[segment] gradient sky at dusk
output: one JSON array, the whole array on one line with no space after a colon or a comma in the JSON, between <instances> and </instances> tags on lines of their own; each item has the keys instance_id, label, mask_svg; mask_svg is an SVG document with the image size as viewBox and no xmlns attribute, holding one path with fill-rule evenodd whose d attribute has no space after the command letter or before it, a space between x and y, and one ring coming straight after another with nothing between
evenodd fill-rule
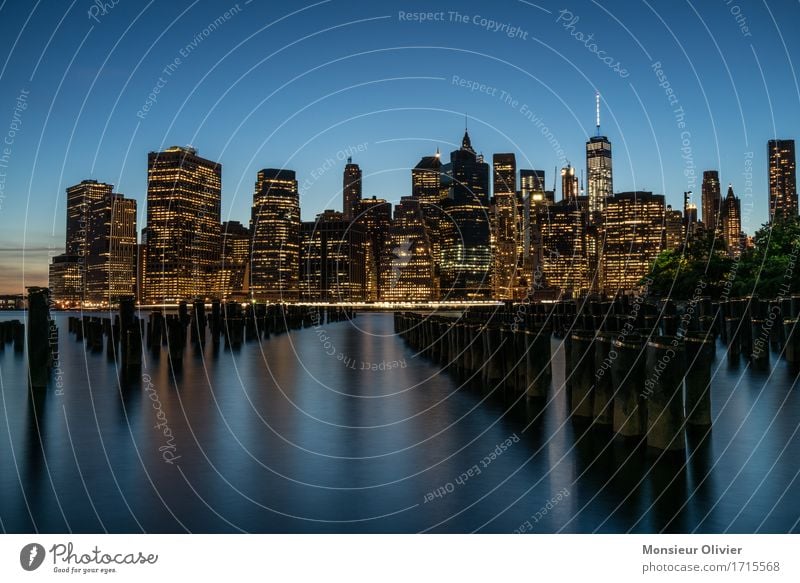
<instances>
[{"instance_id":1,"label":"gradient sky at dusk","mask_svg":"<svg viewBox=\"0 0 800 583\"><path fill-rule=\"evenodd\" d=\"M515 152L519 167L544 169L552 186L554 169L566 160L583 170L585 139L594 133L594 94L602 93L602 130L613 142L615 191L642 189L666 194L668 203L680 208L683 190L693 189L698 207L701 171L718 168L724 187L730 182L742 199L745 231L752 232L767 218L766 141L773 137L800 138L800 92L793 64L800 52L796 30L800 9L797 1L743 2L568 1L560 3L505 0L494 2L377 2L333 0L319 2L213 1L107 1L104 11L88 0L0 1L0 125L7 167L0 166L0 292L11 293L46 281L48 256L64 250L65 188L88 177L117 185L117 191L139 199L139 227L145 224L146 152L174 145L194 145L202 156L223 162L223 220L248 221L256 172L263 167L285 167L297 171L304 221L326 208L341 208L341 172L348 152L364 171L364 195L396 200L410 192L410 168L438 147L447 155L461 140L466 112L473 146L489 158L496 152ZM419 23L401 20L400 12L443 12L442 20ZM658 62L678 101L672 106L653 64ZM474 92L453 82L454 76L489 87ZM599 59L598 50L628 72L624 77ZM155 86L161 86L155 102L145 114L142 109ZM482 18L509 25L495 32ZM17 108L18 96L27 92L26 109ZM594 35L589 48L576 34ZM751 191L743 174L751 162ZM504 32L517 27L514 39Z\"/></svg>"}]
</instances>

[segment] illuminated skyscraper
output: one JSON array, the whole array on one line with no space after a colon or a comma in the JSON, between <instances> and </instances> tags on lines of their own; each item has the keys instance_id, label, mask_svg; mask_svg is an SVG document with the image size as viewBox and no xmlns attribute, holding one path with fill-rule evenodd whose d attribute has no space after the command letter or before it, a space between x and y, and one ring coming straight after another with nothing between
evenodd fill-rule
<instances>
[{"instance_id":1,"label":"illuminated skyscraper","mask_svg":"<svg viewBox=\"0 0 800 583\"><path fill-rule=\"evenodd\" d=\"M674 210L668 205L666 209L665 218L665 229L664 233L665 239L665 250L671 250L679 249L683 245L685 236L683 214L679 210Z\"/></svg>"},{"instance_id":2,"label":"illuminated skyscraper","mask_svg":"<svg viewBox=\"0 0 800 583\"><path fill-rule=\"evenodd\" d=\"M569 164L561 170L562 184L562 200L570 202L574 204L577 199L580 195L580 188L578 178L575 173L575 168Z\"/></svg>"},{"instance_id":3,"label":"illuminated skyscraper","mask_svg":"<svg viewBox=\"0 0 800 583\"><path fill-rule=\"evenodd\" d=\"M219 269L216 274L214 296L223 301L234 298L246 299L249 288L250 276L249 272L250 264L251 238L249 229L237 221L226 221L221 225L222 250Z\"/></svg>"},{"instance_id":4,"label":"illuminated skyscraper","mask_svg":"<svg viewBox=\"0 0 800 583\"><path fill-rule=\"evenodd\" d=\"M798 201L796 181L796 169L795 146L794 140L782 140L774 139L768 141L769 187L770 221L777 217L788 217L792 218L798 216Z\"/></svg>"},{"instance_id":5,"label":"illuminated skyscraper","mask_svg":"<svg viewBox=\"0 0 800 583\"><path fill-rule=\"evenodd\" d=\"M695 235L697 230L698 216L697 205L691 201L692 192L690 191L684 193L683 216L684 235L687 240L693 238Z\"/></svg>"},{"instance_id":6,"label":"illuminated skyscraper","mask_svg":"<svg viewBox=\"0 0 800 583\"><path fill-rule=\"evenodd\" d=\"M354 208L362 198L362 172L358 164L352 163L352 158L348 158L347 164L344 169L343 178L343 212L345 220L352 220Z\"/></svg>"},{"instance_id":7,"label":"illuminated skyscraper","mask_svg":"<svg viewBox=\"0 0 800 583\"><path fill-rule=\"evenodd\" d=\"M381 277L387 260L387 241L391 219L391 204L383 199L374 197L367 199L361 199L356 206L353 221L361 226L365 233L367 240L365 255L367 290L367 299L373 301L383 299L383 281Z\"/></svg>"},{"instance_id":8,"label":"illuminated skyscraper","mask_svg":"<svg viewBox=\"0 0 800 583\"><path fill-rule=\"evenodd\" d=\"M732 186L730 184L726 196L723 202L722 213L722 233L726 244L728 255L733 258L738 258L741 254L742 244L741 221L741 207L739 198L735 196Z\"/></svg>"},{"instance_id":9,"label":"illuminated skyscraper","mask_svg":"<svg viewBox=\"0 0 800 583\"><path fill-rule=\"evenodd\" d=\"M361 224L346 220L343 214L332 210L327 210L317 216L315 221L303 222L301 227L302 237L300 259L300 298L305 301L324 301L328 302L363 301L367 296L367 275L365 261L365 250L367 246L367 236Z\"/></svg>"},{"instance_id":10,"label":"illuminated skyscraper","mask_svg":"<svg viewBox=\"0 0 800 583\"><path fill-rule=\"evenodd\" d=\"M137 201L132 199L126 199L123 195L108 193L92 205L89 234L89 250L86 266L87 299L95 303L110 305L118 302L122 296L134 296L136 287L137 231Z\"/></svg>"},{"instance_id":11,"label":"illuminated skyscraper","mask_svg":"<svg viewBox=\"0 0 800 583\"><path fill-rule=\"evenodd\" d=\"M489 189L489 166L473 150L469 136L465 131L461 149L452 152L450 162L442 168L442 185L448 189L448 194L443 204L443 217L440 224L441 242L441 289L442 299L457 299L462 300L485 299L491 296L491 283L489 275L491 260L488 195Z\"/></svg>"},{"instance_id":12,"label":"illuminated skyscraper","mask_svg":"<svg viewBox=\"0 0 800 583\"><path fill-rule=\"evenodd\" d=\"M195 148L171 147L164 151L148 153L147 232L145 295L149 303L174 303L179 301L211 297L214 274L219 265L220 249L221 164L199 157Z\"/></svg>"},{"instance_id":13,"label":"illuminated skyscraper","mask_svg":"<svg viewBox=\"0 0 800 583\"><path fill-rule=\"evenodd\" d=\"M702 220L707 231L714 232L721 230L721 208L722 198L718 172L714 170L703 171L702 194Z\"/></svg>"},{"instance_id":14,"label":"illuminated skyscraper","mask_svg":"<svg viewBox=\"0 0 800 583\"><path fill-rule=\"evenodd\" d=\"M300 211L298 187L294 171L281 169L264 169L258 172L251 212L250 230L252 237L250 282L249 289L252 298L261 301L297 301L299 297L300 261Z\"/></svg>"},{"instance_id":15,"label":"illuminated skyscraper","mask_svg":"<svg viewBox=\"0 0 800 583\"><path fill-rule=\"evenodd\" d=\"M520 186L518 196L518 234L520 252L523 262L531 258L531 255L536 238L536 207L555 202L547 194L545 190L545 171L541 170L520 169Z\"/></svg>"},{"instance_id":16,"label":"illuminated skyscraper","mask_svg":"<svg viewBox=\"0 0 800 583\"><path fill-rule=\"evenodd\" d=\"M441 263L441 225L444 218L443 209L444 200L447 195L447 189L443 187L441 158L438 149L434 156L424 156L412 170L412 197L419 201L424 220L429 242L431 246L435 265L435 276L438 280L439 267Z\"/></svg>"},{"instance_id":17,"label":"illuminated skyscraper","mask_svg":"<svg viewBox=\"0 0 800 583\"><path fill-rule=\"evenodd\" d=\"M434 265L432 249L425 226L420 201L413 197L402 197L400 202L395 208L388 239L389 253L384 275L384 286L382 299L390 301L425 301L437 299L436 279L434 275Z\"/></svg>"},{"instance_id":18,"label":"illuminated skyscraper","mask_svg":"<svg viewBox=\"0 0 800 583\"><path fill-rule=\"evenodd\" d=\"M67 188L66 254L86 258L88 254L89 244L89 234L91 226L91 210L96 203L113 192L113 184L100 183L95 180L85 180L78 184Z\"/></svg>"},{"instance_id":19,"label":"illuminated skyscraper","mask_svg":"<svg viewBox=\"0 0 800 583\"><path fill-rule=\"evenodd\" d=\"M66 189L67 208L66 215L66 243L65 254L74 258L81 274L81 293L86 292L86 266L89 250L89 243L91 224L91 211L94 204L113 192L113 184L100 183L95 180L85 180L80 183Z\"/></svg>"},{"instance_id":20,"label":"illuminated skyscraper","mask_svg":"<svg viewBox=\"0 0 800 583\"><path fill-rule=\"evenodd\" d=\"M600 222L606 199L613 194L612 151L610 142L607 137L600 135L600 97L598 92L596 96L596 136L590 137L586 144L587 190L589 209L589 217L591 222Z\"/></svg>"},{"instance_id":21,"label":"illuminated skyscraper","mask_svg":"<svg viewBox=\"0 0 800 583\"><path fill-rule=\"evenodd\" d=\"M518 267L518 232L516 186L516 161L513 153L493 155L493 203L491 215L492 277L493 298L498 299L513 299Z\"/></svg>"},{"instance_id":22,"label":"illuminated skyscraper","mask_svg":"<svg viewBox=\"0 0 800 583\"><path fill-rule=\"evenodd\" d=\"M48 286L50 290L52 299L61 307L67 308L80 306L84 297L84 266L82 258L74 255L63 254L53 257L49 269Z\"/></svg>"},{"instance_id":23,"label":"illuminated skyscraper","mask_svg":"<svg viewBox=\"0 0 800 583\"><path fill-rule=\"evenodd\" d=\"M541 260L541 269L546 287L554 288L565 294L578 295L587 293L590 287L589 274L589 263L587 255L587 209L576 200L565 200L549 205L539 205L534 207L541 243L538 250Z\"/></svg>"},{"instance_id":24,"label":"illuminated skyscraper","mask_svg":"<svg viewBox=\"0 0 800 583\"><path fill-rule=\"evenodd\" d=\"M631 192L617 193L607 201L604 220L605 237L601 252L602 288L609 295L638 289L640 280L649 272L656 257L663 250L664 242L665 202L664 196L647 192Z\"/></svg>"}]
</instances>

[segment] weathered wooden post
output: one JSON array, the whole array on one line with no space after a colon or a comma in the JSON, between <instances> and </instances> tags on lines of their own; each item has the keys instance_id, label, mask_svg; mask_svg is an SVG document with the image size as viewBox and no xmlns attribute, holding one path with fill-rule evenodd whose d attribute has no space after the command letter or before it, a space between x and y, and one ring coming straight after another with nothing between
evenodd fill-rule
<instances>
[{"instance_id":1,"label":"weathered wooden post","mask_svg":"<svg viewBox=\"0 0 800 583\"><path fill-rule=\"evenodd\" d=\"M676 451L685 449L685 426L683 402L683 379L685 368L685 350L683 344L672 337L661 336L650 340L647 345L647 357L645 390L649 395L647 399L648 422L647 445L661 450Z\"/></svg>"}]
</instances>

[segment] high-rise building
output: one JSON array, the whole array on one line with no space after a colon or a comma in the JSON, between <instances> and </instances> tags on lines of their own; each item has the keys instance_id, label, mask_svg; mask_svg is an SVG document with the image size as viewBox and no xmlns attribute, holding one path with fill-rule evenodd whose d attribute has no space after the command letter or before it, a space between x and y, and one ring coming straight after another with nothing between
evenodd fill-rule
<instances>
[{"instance_id":1,"label":"high-rise building","mask_svg":"<svg viewBox=\"0 0 800 583\"><path fill-rule=\"evenodd\" d=\"M580 190L578 178L575 173L575 168L569 164L561 170L562 184L562 200L574 203L580 195Z\"/></svg>"},{"instance_id":2,"label":"high-rise building","mask_svg":"<svg viewBox=\"0 0 800 583\"><path fill-rule=\"evenodd\" d=\"M703 171L702 194L702 218L705 228L708 232L715 233L721 230L721 207L722 199L718 171L714 170Z\"/></svg>"},{"instance_id":3,"label":"high-rise building","mask_svg":"<svg viewBox=\"0 0 800 583\"><path fill-rule=\"evenodd\" d=\"M469 135L465 130L461 148L452 152L449 163L442 167L442 185L448 189L448 196L443 202L443 216L440 223L441 243L441 263L440 267L442 299L455 300L471 300L486 299L491 296L490 266L491 259L489 215L489 167L472 147Z\"/></svg>"},{"instance_id":4,"label":"high-rise building","mask_svg":"<svg viewBox=\"0 0 800 583\"><path fill-rule=\"evenodd\" d=\"M327 302L360 301L367 300L367 277L365 261L365 250L367 246L367 236L361 224L345 219L343 214L332 210L327 210L317 216L315 221L303 222L301 228L302 240L300 248L300 299L307 301L323 301Z\"/></svg>"},{"instance_id":5,"label":"high-rise building","mask_svg":"<svg viewBox=\"0 0 800 583\"><path fill-rule=\"evenodd\" d=\"M600 222L606 199L613 194L612 151L610 142L606 136L600 134L600 95L596 93L596 135L589 138L586 145L587 190L589 209L589 217L591 222Z\"/></svg>"},{"instance_id":6,"label":"high-rise building","mask_svg":"<svg viewBox=\"0 0 800 583\"><path fill-rule=\"evenodd\" d=\"M136 300L138 304L145 304L147 299L146 294L146 275L147 253L147 227L141 229L140 239L137 248L137 271Z\"/></svg>"},{"instance_id":7,"label":"high-rise building","mask_svg":"<svg viewBox=\"0 0 800 583\"><path fill-rule=\"evenodd\" d=\"M263 169L258 172L251 212L250 230L252 238L250 259L251 263L249 289L252 298L259 301L293 302L299 299L301 225L298 186L294 171L282 169Z\"/></svg>"},{"instance_id":8,"label":"high-rise building","mask_svg":"<svg viewBox=\"0 0 800 583\"><path fill-rule=\"evenodd\" d=\"M66 243L65 254L77 258L82 280L81 287L83 293L86 288L86 264L89 251L89 244L91 224L91 211L94 204L113 192L113 185L99 182L95 180L85 180L66 189L67 208L66 215Z\"/></svg>"},{"instance_id":9,"label":"high-rise building","mask_svg":"<svg viewBox=\"0 0 800 583\"><path fill-rule=\"evenodd\" d=\"M697 205L691 201L692 191L684 192L683 203L683 218L684 236L687 240L693 238L697 231L698 216Z\"/></svg>"},{"instance_id":10,"label":"high-rise building","mask_svg":"<svg viewBox=\"0 0 800 583\"><path fill-rule=\"evenodd\" d=\"M362 198L362 172L358 164L352 163L352 158L348 158L347 164L345 166L343 174L343 212L345 220L352 220L354 208Z\"/></svg>"},{"instance_id":11,"label":"high-rise building","mask_svg":"<svg viewBox=\"0 0 800 583\"><path fill-rule=\"evenodd\" d=\"M89 234L89 246L86 267L86 295L88 300L94 303L105 305L111 305L118 302L121 297L134 296L136 291L137 231L137 200L125 198L122 194L107 193L92 205Z\"/></svg>"},{"instance_id":12,"label":"high-rise building","mask_svg":"<svg viewBox=\"0 0 800 583\"><path fill-rule=\"evenodd\" d=\"M601 250L602 288L609 295L638 289L642 279L649 271L658 254L663 250L664 242L665 202L664 196L648 192L637 191L618 193L607 200L604 221L604 243Z\"/></svg>"},{"instance_id":13,"label":"high-rise building","mask_svg":"<svg viewBox=\"0 0 800 583\"><path fill-rule=\"evenodd\" d=\"M441 237L440 228L443 218L443 204L447 194L446 190L442 185L442 166L440 154L438 150L434 156L424 156L412 170L412 197L419 201L424 219L428 237L431 246L437 273L435 277L438 277L439 266L441 262Z\"/></svg>"},{"instance_id":14,"label":"high-rise building","mask_svg":"<svg viewBox=\"0 0 800 583\"><path fill-rule=\"evenodd\" d=\"M216 162L201 158L193 148L175 146L160 152L151 152L148 156L147 230L145 296L150 303L174 303L179 301L210 297L220 256L220 222L222 165Z\"/></svg>"},{"instance_id":15,"label":"high-rise building","mask_svg":"<svg viewBox=\"0 0 800 583\"><path fill-rule=\"evenodd\" d=\"M58 306L63 308L80 307L84 297L84 269L83 259L75 255L61 254L52 258L52 262L49 266L49 273L48 286L53 300Z\"/></svg>"},{"instance_id":16,"label":"high-rise building","mask_svg":"<svg viewBox=\"0 0 800 583\"><path fill-rule=\"evenodd\" d=\"M728 255L733 258L737 258L741 255L742 245L741 219L741 207L739 198L735 196L732 186L730 184L726 196L723 202L722 213L722 233L727 249Z\"/></svg>"},{"instance_id":17,"label":"high-rise building","mask_svg":"<svg viewBox=\"0 0 800 583\"><path fill-rule=\"evenodd\" d=\"M391 219L392 205L384 199L379 199L374 196L368 199L361 199L356 206L353 221L361 226L365 232L367 243L365 252L367 299L371 301L383 300L383 281L381 275L384 271L384 267L387 261L387 241Z\"/></svg>"},{"instance_id":18,"label":"high-rise building","mask_svg":"<svg viewBox=\"0 0 800 583\"><path fill-rule=\"evenodd\" d=\"M250 265L251 238L249 229L237 221L228 221L221 224L222 249L219 269L216 274L214 296L219 299L225 301L238 298L243 300L248 296L250 277L249 269Z\"/></svg>"},{"instance_id":19,"label":"high-rise building","mask_svg":"<svg viewBox=\"0 0 800 583\"><path fill-rule=\"evenodd\" d=\"M792 218L798 216L798 201L796 181L795 141L788 139L774 139L768 141L769 187L770 221L779 216Z\"/></svg>"},{"instance_id":20,"label":"high-rise building","mask_svg":"<svg viewBox=\"0 0 800 583\"><path fill-rule=\"evenodd\" d=\"M437 299L436 279L434 275L434 263L432 249L428 236L420 201L412 196L402 197L399 204L395 206L394 215L389 232L388 242L389 252L383 277L383 299L390 301L425 301Z\"/></svg>"},{"instance_id":21,"label":"high-rise building","mask_svg":"<svg viewBox=\"0 0 800 583\"><path fill-rule=\"evenodd\" d=\"M587 293L590 289L589 268L589 260L587 254L587 225L588 221L586 205L577 199L563 200L550 205L538 205L531 210L536 214L540 243L536 252L540 257L540 265L545 287L556 289L562 293L575 296Z\"/></svg>"},{"instance_id":22,"label":"high-rise building","mask_svg":"<svg viewBox=\"0 0 800 583\"><path fill-rule=\"evenodd\" d=\"M664 231L665 242L665 250L675 250L680 248L684 244L685 233L683 213L678 210L674 210L668 205L666 209Z\"/></svg>"},{"instance_id":23,"label":"high-rise building","mask_svg":"<svg viewBox=\"0 0 800 583\"><path fill-rule=\"evenodd\" d=\"M518 196L518 233L519 245L522 261L522 266L527 270L524 266L535 267L535 261L531 261L533 247L537 237L536 228L536 219L537 215L535 209L540 206L554 203L552 192L548 195L545 189L545 170L520 169L520 186Z\"/></svg>"},{"instance_id":24,"label":"high-rise building","mask_svg":"<svg viewBox=\"0 0 800 583\"><path fill-rule=\"evenodd\" d=\"M91 210L94 204L113 192L113 184L100 183L95 180L85 180L78 184L67 188L66 254L85 258L88 254L89 242L89 233L91 226Z\"/></svg>"},{"instance_id":25,"label":"high-rise building","mask_svg":"<svg viewBox=\"0 0 800 583\"><path fill-rule=\"evenodd\" d=\"M518 227L516 185L516 161L513 153L493 155L493 202L491 216L492 280L493 298L498 299L513 299L518 269Z\"/></svg>"}]
</instances>

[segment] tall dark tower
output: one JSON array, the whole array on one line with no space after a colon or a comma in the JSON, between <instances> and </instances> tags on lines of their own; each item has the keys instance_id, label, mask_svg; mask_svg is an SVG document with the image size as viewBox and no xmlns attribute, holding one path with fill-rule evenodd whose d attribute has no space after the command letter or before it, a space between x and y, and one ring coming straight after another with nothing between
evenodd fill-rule
<instances>
[{"instance_id":1,"label":"tall dark tower","mask_svg":"<svg viewBox=\"0 0 800 583\"><path fill-rule=\"evenodd\" d=\"M768 141L769 187L770 221L778 217L796 217L798 213L798 200L796 184L796 169L795 146L794 140L782 140L774 139Z\"/></svg>"},{"instance_id":2,"label":"tall dark tower","mask_svg":"<svg viewBox=\"0 0 800 583\"><path fill-rule=\"evenodd\" d=\"M358 204L362 197L362 172L358 164L352 163L352 158L348 158L348 161L344 169L343 178L343 212L345 220L353 220L353 208Z\"/></svg>"},{"instance_id":3,"label":"tall dark tower","mask_svg":"<svg viewBox=\"0 0 800 583\"><path fill-rule=\"evenodd\" d=\"M443 217L442 207L443 203L442 166L440 154L438 150L434 156L424 156L412 170L412 197L420 202L419 203L432 253L435 269L437 273L441 262L441 235L440 228Z\"/></svg>"},{"instance_id":4,"label":"tall dark tower","mask_svg":"<svg viewBox=\"0 0 800 583\"><path fill-rule=\"evenodd\" d=\"M722 229L721 218L722 198L718 171L714 170L703 171L702 194L702 220L706 229L710 232L715 232Z\"/></svg>"},{"instance_id":5,"label":"tall dark tower","mask_svg":"<svg viewBox=\"0 0 800 583\"><path fill-rule=\"evenodd\" d=\"M486 299L491 295L490 268L491 258L489 216L489 167L472 147L469 135L465 130L461 148L451 152L450 162L442 167L442 185L448 189L447 197L443 203L443 216L440 224L441 238L441 291L443 299Z\"/></svg>"},{"instance_id":6,"label":"tall dark tower","mask_svg":"<svg viewBox=\"0 0 800 583\"><path fill-rule=\"evenodd\" d=\"M735 195L731 184L729 186L726 197L723 202L721 217L722 219L722 231L729 255L734 258L739 257L741 253L741 211L740 200Z\"/></svg>"},{"instance_id":7,"label":"tall dark tower","mask_svg":"<svg viewBox=\"0 0 800 583\"><path fill-rule=\"evenodd\" d=\"M596 222L602 215L606 199L613 194L612 161L611 143L606 136L600 134L600 94L596 93L596 136L590 137L586 144L587 189L589 217L590 221Z\"/></svg>"}]
</instances>

